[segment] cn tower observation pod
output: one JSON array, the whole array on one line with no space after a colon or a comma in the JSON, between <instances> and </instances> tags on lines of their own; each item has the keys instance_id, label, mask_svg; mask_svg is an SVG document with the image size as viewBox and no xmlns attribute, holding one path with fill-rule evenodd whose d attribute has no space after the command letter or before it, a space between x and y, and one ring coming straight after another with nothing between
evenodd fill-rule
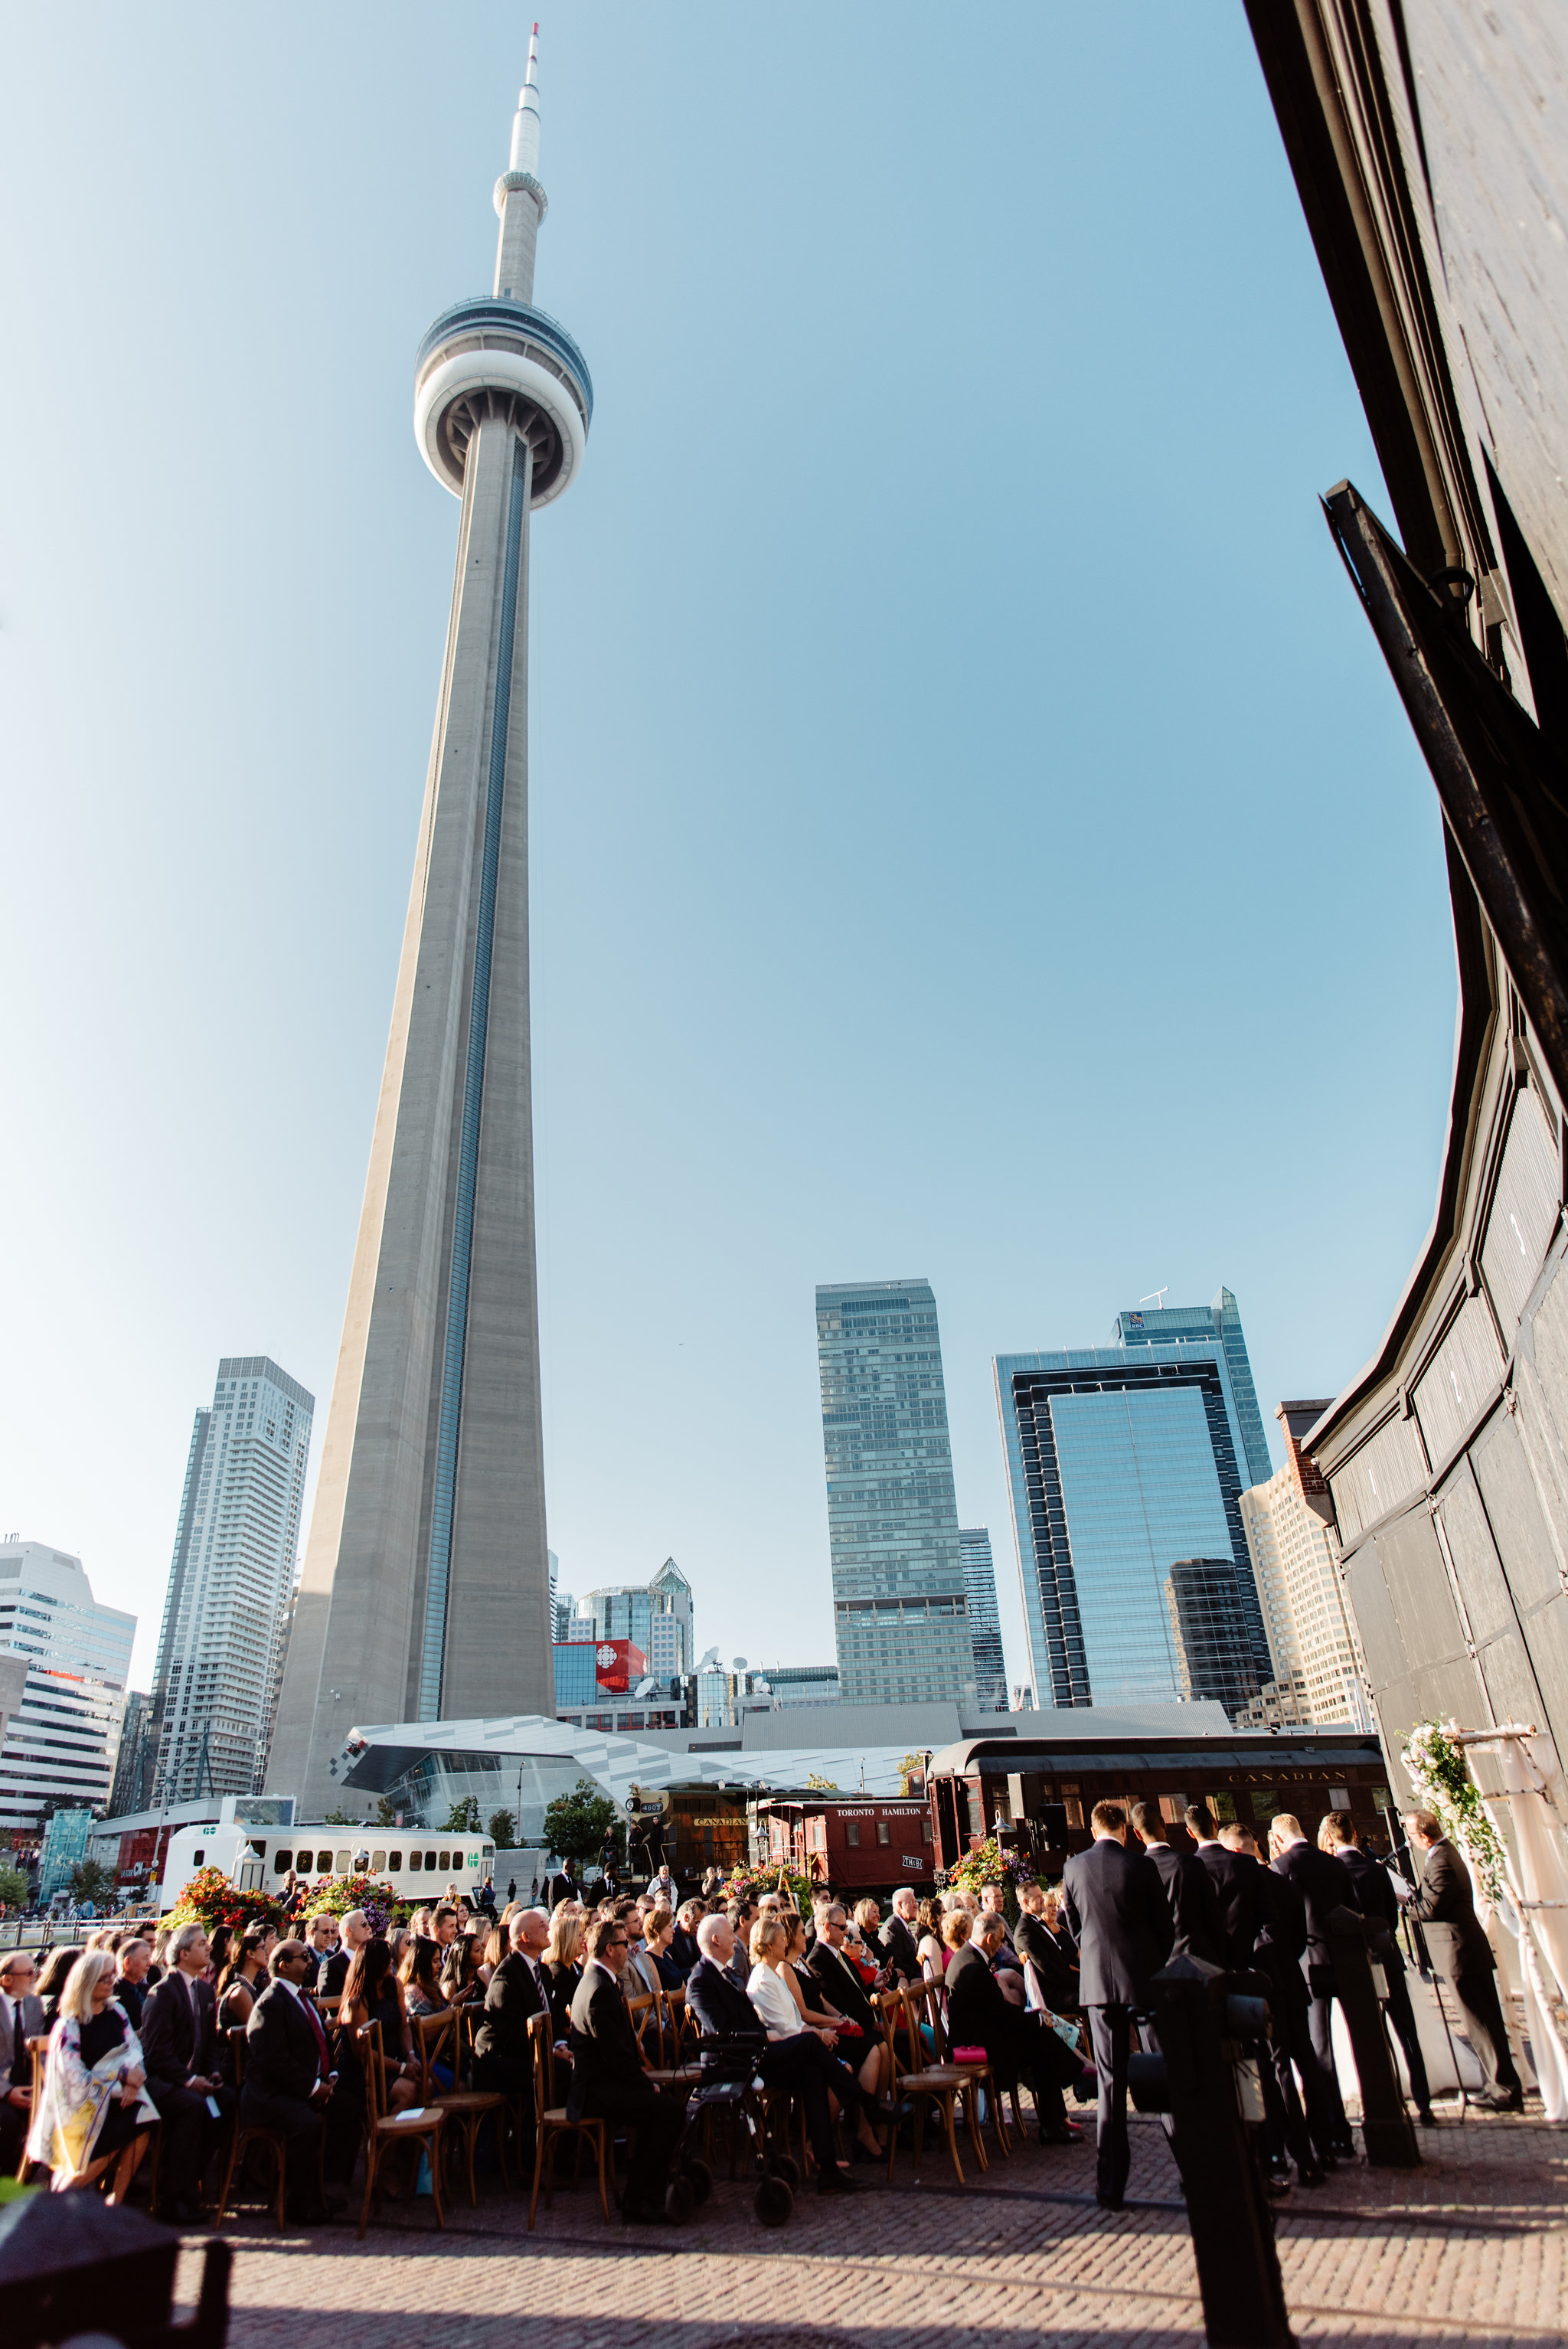
<instances>
[{"instance_id":1,"label":"cn tower observation pod","mask_svg":"<svg viewBox=\"0 0 1568 2349\"><path fill-rule=\"evenodd\" d=\"M515 300L494 295L468 300L441 314L419 346L416 365L415 433L421 454L438 481L460 497L469 443L481 417L503 415L512 418L532 448L531 506L538 508L560 496L583 463L593 408L593 387L586 362L572 337L542 311Z\"/></svg>"}]
</instances>

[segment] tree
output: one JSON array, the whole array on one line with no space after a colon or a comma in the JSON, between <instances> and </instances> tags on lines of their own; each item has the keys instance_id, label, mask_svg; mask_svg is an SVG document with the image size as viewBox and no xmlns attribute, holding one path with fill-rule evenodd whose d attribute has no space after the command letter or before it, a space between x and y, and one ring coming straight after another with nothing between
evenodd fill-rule
<instances>
[{"instance_id":1,"label":"tree","mask_svg":"<svg viewBox=\"0 0 1568 2349\"><path fill-rule=\"evenodd\" d=\"M115 1887L112 1873L99 1862L88 1859L77 1864L70 1872L69 1885L73 1900L79 1905L90 1902L97 1908L103 1908L112 1901Z\"/></svg>"},{"instance_id":2,"label":"tree","mask_svg":"<svg viewBox=\"0 0 1568 2349\"><path fill-rule=\"evenodd\" d=\"M397 1808L389 1795L382 1795L377 1804L377 1824L383 1827L395 1827L398 1823Z\"/></svg>"},{"instance_id":3,"label":"tree","mask_svg":"<svg viewBox=\"0 0 1568 2349\"><path fill-rule=\"evenodd\" d=\"M583 1776L571 1793L559 1796L549 1805L543 1817L542 1837L546 1848L560 1857L583 1862L598 1857L604 1842L621 1826L615 1804L600 1791L593 1780Z\"/></svg>"},{"instance_id":4,"label":"tree","mask_svg":"<svg viewBox=\"0 0 1568 2349\"><path fill-rule=\"evenodd\" d=\"M490 1837L498 1849L514 1848L517 1829L515 1817L511 1810L502 1808L493 1814L489 1822L488 1831Z\"/></svg>"},{"instance_id":5,"label":"tree","mask_svg":"<svg viewBox=\"0 0 1568 2349\"><path fill-rule=\"evenodd\" d=\"M325 1815L322 1824L328 1826L354 1826L362 1824L350 1815L339 1808Z\"/></svg>"},{"instance_id":6,"label":"tree","mask_svg":"<svg viewBox=\"0 0 1568 2349\"><path fill-rule=\"evenodd\" d=\"M452 1804L441 1832L459 1834L480 1832L480 1808L477 1797L471 1795Z\"/></svg>"},{"instance_id":7,"label":"tree","mask_svg":"<svg viewBox=\"0 0 1568 2349\"><path fill-rule=\"evenodd\" d=\"M26 1905L29 1890L28 1878L25 1873L6 1861L0 1861L0 1903L8 1908L18 1908Z\"/></svg>"}]
</instances>

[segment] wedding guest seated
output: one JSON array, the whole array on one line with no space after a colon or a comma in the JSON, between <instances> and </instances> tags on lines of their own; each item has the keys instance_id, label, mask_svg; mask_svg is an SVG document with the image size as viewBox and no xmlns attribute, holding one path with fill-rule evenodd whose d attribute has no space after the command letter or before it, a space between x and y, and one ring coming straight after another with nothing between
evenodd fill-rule
<instances>
[{"instance_id":1,"label":"wedding guest seated","mask_svg":"<svg viewBox=\"0 0 1568 2349\"><path fill-rule=\"evenodd\" d=\"M321 1986L322 1977L330 1960L336 1952L339 1938L339 1920L331 1912L318 1909L310 1919L303 1936L313 1964L305 1983L307 1991L314 1992Z\"/></svg>"},{"instance_id":2,"label":"wedding guest seated","mask_svg":"<svg viewBox=\"0 0 1568 2349\"><path fill-rule=\"evenodd\" d=\"M324 2119L334 2095L328 2046L321 2019L302 1988L311 1960L304 1943L291 1938L273 1948L270 1961L271 1982L255 2002L246 2026L246 2061L240 2111L241 2126L278 2130L287 2138L288 2213L295 2224L319 2225L334 2214L320 2191L320 2140Z\"/></svg>"},{"instance_id":3,"label":"wedding guest seated","mask_svg":"<svg viewBox=\"0 0 1568 2349\"><path fill-rule=\"evenodd\" d=\"M489 1930L483 1932L474 1931L460 1935L449 1951L440 1973L440 1986L449 2004L459 2006L482 2001L488 1980L480 1975L480 1967Z\"/></svg>"},{"instance_id":4,"label":"wedding guest seated","mask_svg":"<svg viewBox=\"0 0 1568 2349\"><path fill-rule=\"evenodd\" d=\"M837 2030L830 2022L810 2022L788 1952L795 1931L782 1919L760 1915L753 1929L750 1950L752 1963L747 1992L772 2040L789 2040L810 2033L829 2054L836 2054L840 2044ZM885 2151L867 2112L867 2099L854 2070L840 2057L827 2084L840 2109L851 2119L862 2151L874 2158ZM792 1926L798 1930L801 1920L796 1915Z\"/></svg>"},{"instance_id":5,"label":"wedding guest seated","mask_svg":"<svg viewBox=\"0 0 1568 2349\"><path fill-rule=\"evenodd\" d=\"M0 1955L0 2175L14 2176L27 2134L32 2101L32 2060L26 2043L30 2038L46 2036L47 2029L41 2002L35 1990L38 1973L31 1951L18 1947Z\"/></svg>"},{"instance_id":6,"label":"wedding guest seated","mask_svg":"<svg viewBox=\"0 0 1568 2349\"><path fill-rule=\"evenodd\" d=\"M684 1985L686 1975L673 1955L671 1947L676 1929L674 1917L669 1909L660 1907L651 1912L645 1924L645 1952L657 1972L660 1986L666 1991L679 1989Z\"/></svg>"},{"instance_id":7,"label":"wedding guest seated","mask_svg":"<svg viewBox=\"0 0 1568 2349\"><path fill-rule=\"evenodd\" d=\"M846 1911L841 1903L827 1904L819 1917L819 1936L809 1960L810 1975L818 1992L818 2002L832 2028L848 2020L859 2033L858 2044L840 2032L840 2059L850 2062L866 2095L875 2103L891 2089L891 2066L878 2013L872 2004L865 1983L846 1946Z\"/></svg>"},{"instance_id":8,"label":"wedding guest seated","mask_svg":"<svg viewBox=\"0 0 1568 2349\"><path fill-rule=\"evenodd\" d=\"M916 1938L916 1954L921 1974L926 1979L940 1978L945 1970L946 1957L942 1937L943 1911L939 1896L922 1899L918 1905L913 1928Z\"/></svg>"},{"instance_id":9,"label":"wedding guest seated","mask_svg":"<svg viewBox=\"0 0 1568 2349\"><path fill-rule=\"evenodd\" d=\"M552 2022L552 2041L561 2042L567 2038L570 2006L583 1972L583 1959L584 1922L577 1903L568 1903L552 1917L541 1966Z\"/></svg>"},{"instance_id":10,"label":"wedding guest seated","mask_svg":"<svg viewBox=\"0 0 1568 2349\"><path fill-rule=\"evenodd\" d=\"M355 2125L363 2132L366 2098L364 2063L356 2031L372 2023L380 2023L384 2106L388 2115L407 2109L420 2101L420 2068L415 2051L404 1990L395 1971L389 1944L381 1937L372 1936L356 1951L350 1962L338 2011L334 2063L339 2076L333 2101L335 2127L344 2113L352 2110Z\"/></svg>"},{"instance_id":11,"label":"wedding guest seated","mask_svg":"<svg viewBox=\"0 0 1568 2349\"><path fill-rule=\"evenodd\" d=\"M60 2002L67 1979L83 1953L75 1946L62 1946L52 1951L46 1960L36 1984L36 1992L41 2005L46 2031L51 2030L60 2009Z\"/></svg>"},{"instance_id":12,"label":"wedding guest seated","mask_svg":"<svg viewBox=\"0 0 1568 2349\"><path fill-rule=\"evenodd\" d=\"M148 1993L148 1977L152 1960L151 1944L139 1936L128 1933L121 1937L117 1950L114 1995L135 2030L140 2033L144 2003Z\"/></svg>"},{"instance_id":13,"label":"wedding guest seated","mask_svg":"<svg viewBox=\"0 0 1568 2349\"><path fill-rule=\"evenodd\" d=\"M113 2168L106 2200L121 2202L146 2148L157 2111L147 2093L141 2045L123 2010L112 1999L114 1957L103 1950L82 1952L58 1996L58 2016L52 2028L38 2107L32 2116L26 2147L28 2158L50 2168L54 2191L89 2185Z\"/></svg>"},{"instance_id":14,"label":"wedding guest seated","mask_svg":"<svg viewBox=\"0 0 1568 2349\"><path fill-rule=\"evenodd\" d=\"M660 2090L647 2078L620 1982L628 1947L625 1923L615 1918L596 1917L587 1930L585 1970L571 2005L570 2032L573 2074L566 2108L568 2118L598 2117L620 2124L633 2133L622 2213L632 2223L660 2223L666 2218L665 2200L672 2160L685 2127L685 2102Z\"/></svg>"},{"instance_id":15,"label":"wedding guest seated","mask_svg":"<svg viewBox=\"0 0 1568 2349\"><path fill-rule=\"evenodd\" d=\"M268 1960L278 1937L271 1926L246 1931L230 1944L230 1958L216 1983L216 2028L220 2033L247 2025L252 2008L269 1981ZM178 1963L171 1941L169 1952L171 1961Z\"/></svg>"},{"instance_id":16,"label":"wedding guest seated","mask_svg":"<svg viewBox=\"0 0 1568 2349\"><path fill-rule=\"evenodd\" d=\"M697 1927L706 1912L706 1905L700 1898L692 1898L684 1902L676 1912L676 1920L668 1953L679 1970L683 1982L699 1960L700 1952L696 1938Z\"/></svg>"},{"instance_id":17,"label":"wedding guest seated","mask_svg":"<svg viewBox=\"0 0 1568 2349\"><path fill-rule=\"evenodd\" d=\"M1067 2118L1063 2086L1083 2087L1086 2078L1085 2068L1042 2015L1027 2013L1007 2003L993 1971L1003 1941L1003 1919L995 1911L985 1911L975 1922L972 1933L954 1951L945 1979L948 2047L983 2046L999 2091L1023 2078L1033 2089L1042 2143L1071 2143L1080 2133Z\"/></svg>"},{"instance_id":18,"label":"wedding guest seated","mask_svg":"<svg viewBox=\"0 0 1568 2349\"><path fill-rule=\"evenodd\" d=\"M1034 1970L1037 1990L1047 2008L1064 2017L1076 2013L1079 2009L1078 1980L1075 1951L1064 1926L1053 1930L1051 1920L1057 1897L1036 1881L1019 1887L1020 1915L1014 1940L1018 1955Z\"/></svg>"},{"instance_id":19,"label":"wedding guest seated","mask_svg":"<svg viewBox=\"0 0 1568 2349\"><path fill-rule=\"evenodd\" d=\"M527 2026L532 2016L549 2009L548 1986L541 1966L550 1936L550 1921L540 1909L519 1910L511 1920L509 1952L494 1971L486 1992L484 2013L475 2037L475 2085L523 2100L522 2125L531 2151L533 2125L532 2046Z\"/></svg>"},{"instance_id":20,"label":"wedding guest seated","mask_svg":"<svg viewBox=\"0 0 1568 2349\"><path fill-rule=\"evenodd\" d=\"M181 2226L198 2221L201 2178L232 2123L235 2107L213 1990L205 1978L210 1946L201 1925L191 1923L178 1930L168 1943L169 1973L146 1994L140 2036L150 2094L161 2119L162 2136L158 2168L158 2215Z\"/></svg>"}]
</instances>

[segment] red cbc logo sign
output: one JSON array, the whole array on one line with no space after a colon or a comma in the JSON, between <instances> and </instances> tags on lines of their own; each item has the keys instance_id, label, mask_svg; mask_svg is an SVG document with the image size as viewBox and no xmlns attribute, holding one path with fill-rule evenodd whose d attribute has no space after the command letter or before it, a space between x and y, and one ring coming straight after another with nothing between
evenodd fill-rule
<instances>
[{"instance_id":1,"label":"red cbc logo sign","mask_svg":"<svg viewBox=\"0 0 1568 2349\"><path fill-rule=\"evenodd\" d=\"M596 1663L603 1667L614 1667L619 1661L615 1648L607 1642L599 1646L596 1651Z\"/></svg>"}]
</instances>

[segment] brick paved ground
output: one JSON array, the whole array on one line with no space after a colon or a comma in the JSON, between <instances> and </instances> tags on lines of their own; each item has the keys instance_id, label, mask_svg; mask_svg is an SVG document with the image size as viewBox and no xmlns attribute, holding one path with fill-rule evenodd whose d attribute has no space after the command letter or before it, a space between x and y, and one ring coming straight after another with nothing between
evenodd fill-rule
<instances>
[{"instance_id":1,"label":"brick paved ground","mask_svg":"<svg viewBox=\"0 0 1568 2349\"><path fill-rule=\"evenodd\" d=\"M1173 2168L1157 2124L1134 2120L1131 2206L1112 2217L1094 2205L1091 2141L1066 2150L1025 2146L965 2192L934 2165L913 2185L906 2158L890 2191L880 2181L851 2200L801 2195L790 2227L769 2232L755 2222L747 2189L725 2184L685 2230L604 2228L591 2188L562 2192L529 2237L524 2198L483 2185L477 2212L459 2199L444 2236L435 2232L428 2202L387 2207L361 2246L349 2224L282 2238L247 2212L235 2226L232 2349L303 2349L329 2337L335 2349L513 2348L519 2319L549 2319L551 2349L710 2349L738 2339L757 2349L952 2349L955 2327L1012 2349L1046 2340L1065 2349L1187 2349L1204 2339L1191 2245ZM1298 2190L1278 2208L1278 2236L1288 2302L1299 2342L1371 2348L1463 2342L1477 2349L1560 2342L1567 2332L1568 2133L1546 2127L1534 2104L1522 2118L1473 2116L1420 2133L1427 2165L1417 2173L1345 2168L1319 2193ZM182 2261L181 2289L193 2293L196 2270L189 2252Z\"/></svg>"}]
</instances>

